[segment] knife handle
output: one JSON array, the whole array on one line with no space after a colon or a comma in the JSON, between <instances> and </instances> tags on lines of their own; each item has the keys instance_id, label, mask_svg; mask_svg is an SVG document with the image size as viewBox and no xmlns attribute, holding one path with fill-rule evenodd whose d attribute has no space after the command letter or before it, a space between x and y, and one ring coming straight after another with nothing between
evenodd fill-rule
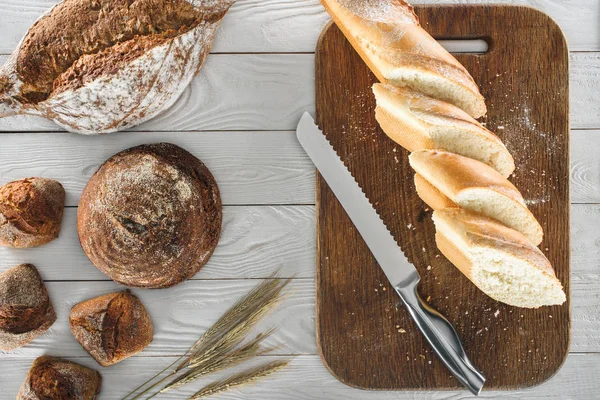
<instances>
[{"instance_id":1,"label":"knife handle","mask_svg":"<svg viewBox=\"0 0 600 400\"><path fill-rule=\"evenodd\" d=\"M417 291L417 286L420 279L416 273L416 277L395 288L413 319L435 352L458 380L475 395L479 394L485 382L485 377L472 365L463 348L457 332L447 319L423 300Z\"/></svg>"}]
</instances>

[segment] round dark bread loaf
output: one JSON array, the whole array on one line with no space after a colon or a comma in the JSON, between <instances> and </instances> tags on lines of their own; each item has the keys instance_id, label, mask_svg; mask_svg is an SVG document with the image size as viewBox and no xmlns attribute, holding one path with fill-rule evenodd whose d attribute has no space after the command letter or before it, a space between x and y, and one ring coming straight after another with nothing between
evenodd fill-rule
<instances>
[{"instance_id":1,"label":"round dark bread loaf","mask_svg":"<svg viewBox=\"0 0 600 400\"><path fill-rule=\"evenodd\" d=\"M214 251L220 235L222 219L222 206L218 187L211 173L203 163L187 151L173 144L161 143L135 147L116 154L105 162L89 181L82 194L78 210L78 224L79 238L83 249L93 264L115 281L132 287L161 288L172 286L189 279L204 266Z\"/></svg>"},{"instance_id":2,"label":"round dark bread loaf","mask_svg":"<svg viewBox=\"0 0 600 400\"><path fill-rule=\"evenodd\" d=\"M58 237L63 214L65 199L65 192L61 184L54 180L34 177L8 183L0 188L0 245L19 248L35 247L46 243Z\"/></svg>"},{"instance_id":3,"label":"round dark bread loaf","mask_svg":"<svg viewBox=\"0 0 600 400\"><path fill-rule=\"evenodd\" d=\"M12 268L0 274L0 350L9 351L27 344L47 330L56 321L56 314L52 305L46 288L36 268L30 264L23 264Z\"/></svg>"},{"instance_id":4,"label":"round dark bread loaf","mask_svg":"<svg viewBox=\"0 0 600 400\"><path fill-rule=\"evenodd\" d=\"M54 357L47 356L43 356L36 359L29 371L25 381L21 387L16 400L93 400L97 398L101 388L101 376L99 372L70 361Z\"/></svg>"},{"instance_id":5,"label":"round dark bread loaf","mask_svg":"<svg viewBox=\"0 0 600 400\"><path fill-rule=\"evenodd\" d=\"M102 366L110 366L141 351L151 343L153 338L153 327L149 316L142 302L128 290L112 293L101 296L76 304L71 310L69 320L72 334L90 355Z\"/></svg>"}]
</instances>

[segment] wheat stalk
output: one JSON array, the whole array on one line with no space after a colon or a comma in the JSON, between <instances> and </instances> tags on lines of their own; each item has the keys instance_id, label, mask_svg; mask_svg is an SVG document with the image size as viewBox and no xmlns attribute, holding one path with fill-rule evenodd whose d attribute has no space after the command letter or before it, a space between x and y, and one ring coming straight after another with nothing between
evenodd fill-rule
<instances>
[{"instance_id":1,"label":"wheat stalk","mask_svg":"<svg viewBox=\"0 0 600 400\"><path fill-rule=\"evenodd\" d=\"M273 332L271 331L259 336L248 344L236 349L244 340L248 332L255 326L258 321L275 307L282 299L281 292L290 282L291 278L283 280L275 279L275 274L267 280L258 285L245 296L237 301L219 320L200 337L186 353L170 365L125 396L122 400L127 399L141 389L142 391L129 400L134 400L141 397L169 379L175 376L165 387L148 398L154 397L163 391L173 389L172 385L183 386L182 381L190 382L211 372L225 368L234 364L227 361L228 357L235 356L232 360L240 359L237 364L252 357L252 351L257 355L263 354L274 349L262 349L257 345ZM157 381L155 380L173 367L169 373ZM184 369L189 369L181 375L177 376Z\"/></svg>"},{"instance_id":2,"label":"wheat stalk","mask_svg":"<svg viewBox=\"0 0 600 400\"><path fill-rule=\"evenodd\" d=\"M289 364L290 360L278 360L272 362L266 363L241 372L233 375L220 381L216 381L203 388L187 399L189 400L195 400L225 391L237 386L251 383L272 374L281 369Z\"/></svg>"}]
</instances>

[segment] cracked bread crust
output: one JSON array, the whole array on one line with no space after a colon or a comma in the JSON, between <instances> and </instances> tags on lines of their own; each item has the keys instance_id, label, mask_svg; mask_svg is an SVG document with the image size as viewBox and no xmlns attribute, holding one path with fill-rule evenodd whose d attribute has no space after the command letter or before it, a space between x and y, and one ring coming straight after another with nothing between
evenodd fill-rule
<instances>
[{"instance_id":1,"label":"cracked bread crust","mask_svg":"<svg viewBox=\"0 0 600 400\"><path fill-rule=\"evenodd\" d=\"M34 177L11 182L0 188L0 245L9 247L24 248L38 246L49 242L58 237L63 214L65 199L65 190L59 182L48 179Z\"/></svg>"},{"instance_id":2,"label":"cracked bread crust","mask_svg":"<svg viewBox=\"0 0 600 400\"><path fill-rule=\"evenodd\" d=\"M128 290L107 294L76 304L71 310L69 319L71 331L74 337L95 360L102 366L109 366L117 363L141 351L153 341L153 327L149 316L142 302Z\"/></svg>"},{"instance_id":3,"label":"cracked bread crust","mask_svg":"<svg viewBox=\"0 0 600 400\"><path fill-rule=\"evenodd\" d=\"M55 357L43 356L36 359L29 371L25 381L17 395L17 400L96 400L101 389L101 376L99 372L67 360Z\"/></svg>"},{"instance_id":4,"label":"cracked bread crust","mask_svg":"<svg viewBox=\"0 0 600 400\"><path fill-rule=\"evenodd\" d=\"M49 329L56 319L56 314L51 302L46 288L35 266L28 264L21 264L0 274L0 350L9 351L23 346L36 338Z\"/></svg>"},{"instance_id":5,"label":"cracked bread crust","mask_svg":"<svg viewBox=\"0 0 600 400\"><path fill-rule=\"evenodd\" d=\"M191 278L204 266L214 251L220 235L222 219L222 207L218 186L209 170L201 161L185 150L172 144L162 143L135 147L116 154L104 163L89 181L82 194L78 210L78 228L81 245L93 264L115 281L132 287L159 288L172 286Z\"/></svg>"}]
</instances>

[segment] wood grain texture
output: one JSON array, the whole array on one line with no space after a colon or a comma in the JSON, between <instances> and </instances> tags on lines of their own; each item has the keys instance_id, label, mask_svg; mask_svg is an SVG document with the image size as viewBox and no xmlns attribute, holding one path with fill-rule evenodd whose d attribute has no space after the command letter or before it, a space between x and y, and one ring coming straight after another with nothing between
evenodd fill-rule
<instances>
[{"instance_id":1,"label":"wood grain texture","mask_svg":"<svg viewBox=\"0 0 600 400\"><path fill-rule=\"evenodd\" d=\"M329 18L317 0L243 0L235 4L227 14L214 44L213 52L313 52L315 43L321 30ZM585 51L600 50L600 28L597 17L600 12L600 3L595 0L498 0L494 3L519 4L533 6L547 13L557 21L564 31L572 50ZM0 53L7 54L11 52L31 24L44 12L57 2L56 0L0 0L0 24L3 28L3 34L0 38ZM464 3L464 0L420 0L419 3L435 4ZM470 3L487 3L489 0L469 0Z\"/></svg>"},{"instance_id":2,"label":"wood grain texture","mask_svg":"<svg viewBox=\"0 0 600 400\"><path fill-rule=\"evenodd\" d=\"M252 55L230 54L212 54L200 74L173 107L153 120L134 128L138 131L259 130L294 130L303 111L314 111L314 54L270 54ZM573 129L600 128L600 53L571 53L570 77L571 85L571 120ZM49 121L29 116L19 116L0 119L0 132L43 131L58 131L58 127ZM503 123L517 127L526 122L508 114ZM495 78L496 83L503 80L502 76Z\"/></svg>"},{"instance_id":3,"label":"wood grain texture","mask_svg":"<svg viewBox=\"0 0 600 400\"><path fill-rule=\"evenodd\" d=\"M154 340L141 354L147 356L183 354L235 301L250 291L255 285L260 284L260 280L212 280L210 281L187 281L168 290L133 290L134 294L139 298L147 309L154 327ZM277 354L314 354L316 350L315 342L309 338L314 337L314 280L295 279L290 285L288 295L274 312L259 322L251 336L277 326L278 331L264 342L269 346L279 346ZM87 354L70 333L68 318L71 307L84 300L123 289L123 287L113 282L97 282L92 286L85 282L47 282L46 286L57 314L57 320L49 330L28 345L10 352L0 352L0 357L33 357L41 355L51 349L56 354L67 357L74 356L83 356Z\"/></svg>"},{"instance_id":4,"label":"wood grain texture","mask_svg":"<svg viewBox=\"0 0 600 400\"><path fill-rule=\"evenodd\" d=\"M569 300L564 305L531 310L514 308L494 301L482 293L435 249L434 228L428 210L416 194L406 152L383 134L374 118L374 100L370 87L376 80L336 27L332 26L321 38L316 55L317 121L423 278L420 293L453 323L471 360L487 377L486 387L507 389L536 385L550 378L560 367L568 352L571 322ZM517 168L513 182L530 201L530 208L545 229L545 238L541 245L568 294L570 290L569 196L568 50L560 29L546 16L533 9L499 6L425 7L416 7L422 23L433 34L449 38L489 37L493 48L484 55L462 54L456 58L471 72L488 104L487 126L498 133L514 156ZM334 375L347 384L367 389L453 388L461 386L436 357L429 365L421 361L431 355L431 350L403 308L396 309L397 297L364 242L324 181L317 176L317 340L323 360ZM532 38L527 47L522 46L521 37Z\"/></svg>"},{"instance_id":5,"label":"wood grain texture","mask_svg":"<svg viewBox=\"0 0 600 400\"><path fill-rule=\"evenodd\" d=\"M408 391L404 392L382 391L361 391L342 384L328 373L318 356L296 356L287 368L268 378L253 385L240 387L228 392L217 395L213 399L226 400L316 400L333 399L356 400L397 400L401 399L422 400L452 400L473 399L472 395L465 391ZM492 399L563 400L567 399L588 400L597 398L597 377L600 372L600 354L582 354L569 356L564 366L553 379L538 388L512 391L483 391L478 398ZM132 357L114 366L100 370L103 377L103 385L100 400L119 400L138 383L142 382L164 367L174 361L174 358L158 358ZM33 357L26 358L7 358L6 362L0 363L0 387L7 398L13 398L23 381L27 372L33 361ZM179 400L191 395L212 380L224 377L226 373L219 373L180 389L160 396L160 399ZM98 368L93 359L88 358L69 358L91 368ZM262 362L285 358L285 356L260 357ZM239 366L231 371L238 371L243 367Z\"/></svg>"},{"instance_id":6,"label":"wood grain texture","mask_svg":"<svg viewBox=\"0 0 600 400\"><path fill-rule=\"evenodd\" d=\"M572 131L571 136L571 203L600 203L600 156L600 130L584 130L580 131Z\"/></svg>"},{"instance_id":7,"label":"wood grain texture","mask_svg":"<svg viewBox=\"0 0 600 400\"><path fill-rule=\"evenodd\" d=\"M266 278L278 269L281 277L314 278L314 228L314 206L244 206L236 207L226 206L223 210L223 228L218 247L208 263L193 279L233 279ZM46 281L59 281L110 280L107 276L95 268L83 252L80 246L76 226L76 208L66 208L64 214L62 228L59 238L44 246L28 249L16 249L0 247L0 271L22 263L30 263L36 265Z\"/></svg>"},{"instance_id":8,"label":"wood grain texture","mask_svg":"<svg viewBox=\"0 0 600 400\"><path fill-rule=\"evenodd\" d=\"M220 187L223 204L314 204L314 172L311 162L298 143L293 132L207 132L197 133L149 132L136 134L126 133L89 137L65 133L0 135L0 184L25 177L40 176L56 179L62 183L67 193L66 206L77 206L80 195L88 180L105 160L121 150L145 143L170 142L179 145L199 158L209 167Z\"/></svg>"}]
</instances>

